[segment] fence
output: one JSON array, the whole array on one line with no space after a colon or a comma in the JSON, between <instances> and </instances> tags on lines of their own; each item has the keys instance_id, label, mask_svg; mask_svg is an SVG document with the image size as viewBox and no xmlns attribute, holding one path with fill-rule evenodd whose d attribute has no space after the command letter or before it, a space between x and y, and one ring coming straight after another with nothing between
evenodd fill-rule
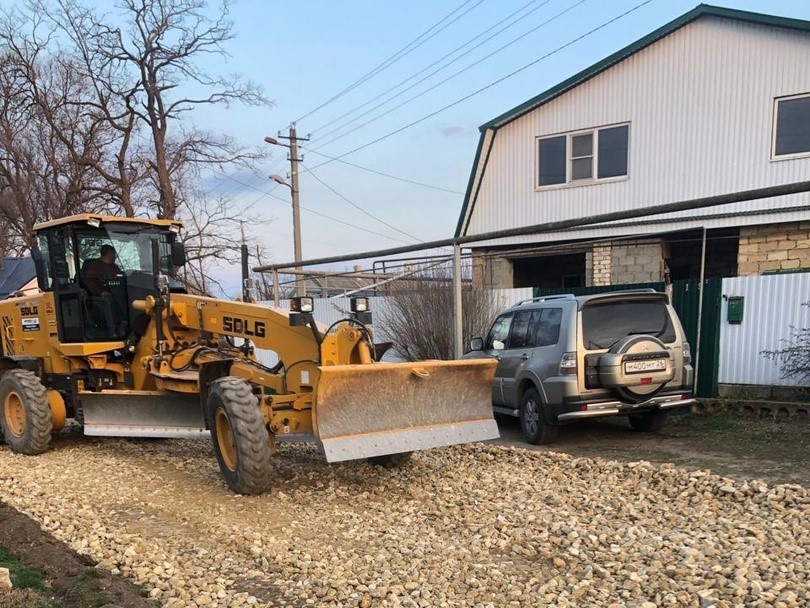
<instances>
[{"instance_id":1,"label":"fence","mask_svg":"<svg viewBox=\"0 0 810 608\"><path fill-rule=\"evenodd\" d=\"M722 288L718 382L724 384L779 386L798 386L798 379L781 377L778 366L760 354L764 350L776 350L784 347L784 341L790 339L793 328L810 328L810 307L803 304L810 301L810 273L793 273L786 274L731 278L723 279ZM743 314L741 323L729 323L728 318L728 297L743 297Z\"/></svg>"}]
</instances>

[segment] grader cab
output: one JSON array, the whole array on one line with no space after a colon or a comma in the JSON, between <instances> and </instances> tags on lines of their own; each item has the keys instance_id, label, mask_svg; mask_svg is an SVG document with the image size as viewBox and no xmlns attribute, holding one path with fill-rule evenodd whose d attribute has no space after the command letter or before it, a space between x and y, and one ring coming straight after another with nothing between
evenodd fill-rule
<instances>
[{"instance_id":1,"label":"grader cab","mask_svg":"<svg viewBox=\"0 0 810 608\"><path fill-rule=\"evenodd\" d=\"M182 226L174 221L79 215L37 225L38 245L32 252L37 268L40 294L0 301L0 423L6 443L16 452L35 455L47 449L52 433L73 417L87 435L135 437L190 437L210 435L223 476L234 493L264 493L272 484L271 460L276 440L316 439L328 462L366 458L389 467L403 465L413 451L498 437L491 410L490 388L495 362L482 360L381 363L375 360L373 340L366 313L357 311L327 329L314 322L311 299L297 299L291 311L189 294L172 276L186 258L177 236ZM257 359L255 348L275 351L279 364L269 368Z\"/></svg>"}]
</instances>

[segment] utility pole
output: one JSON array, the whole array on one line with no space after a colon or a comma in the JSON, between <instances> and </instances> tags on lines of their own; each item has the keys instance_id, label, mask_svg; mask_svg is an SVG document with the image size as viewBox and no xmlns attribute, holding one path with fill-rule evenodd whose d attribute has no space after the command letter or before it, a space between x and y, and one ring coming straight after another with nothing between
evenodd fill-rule
<instances>
[{"instance_id":1,"label":"utility pole","mask_svg":"<svg viewBox=\"0 0 810 608\"><path fill-rule=\"evenodd\" d=\"M298 152L298 141L309 141L309 137L298 139L294 121L289 128L289 134L283 137L279 131L278 136L281 139L287 139L290 143L288 147L290 151L288 159L291 164L290 178L291 182L290 186L292 199L293 215L294 261L298 263L302 261L301 231L300 216L299 185L299 176L298 163L304 160L302 155L299 159ZM301 296L306 296L306 282L303 274L297 274L296 285L296 295ZM302 267L296 264L296 270L301 271Z\"/></svg>"}]
</instances>

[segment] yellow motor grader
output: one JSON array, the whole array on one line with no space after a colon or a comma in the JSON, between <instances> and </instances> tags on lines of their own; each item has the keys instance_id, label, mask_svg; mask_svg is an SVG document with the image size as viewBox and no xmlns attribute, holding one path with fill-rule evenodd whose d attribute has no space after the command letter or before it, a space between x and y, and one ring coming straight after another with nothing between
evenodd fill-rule
<instances>
[{"instance_id":1,"label":"yellow motor grader","mask_svg":"<svg viewBox=\"0 0 810 608\"><path fill-rule=\"evenodd\" d=\"M495 361L479 360L378 363L364 299L353 300L352 315L326 329L313 320L311 298L295 298L289 311L254 304L190 295L171 276L186 260L178 222L82 214L36 225L38 245L32 249L41 293L0 301L0 421L5 441L14 452L34 455L47 450L53 431L64 427L67 418L74 418L86 435L129 437L192 437L210 434L218 463L228 486L239 494L264 493L273 484L271 462L276 440L317 440L328 462L366 458L382 466L403 466L415 450L498 437L490 400ZM271 367L258 361L254 348L275 351L279 363Z\"/></svg>"}]
</instances>

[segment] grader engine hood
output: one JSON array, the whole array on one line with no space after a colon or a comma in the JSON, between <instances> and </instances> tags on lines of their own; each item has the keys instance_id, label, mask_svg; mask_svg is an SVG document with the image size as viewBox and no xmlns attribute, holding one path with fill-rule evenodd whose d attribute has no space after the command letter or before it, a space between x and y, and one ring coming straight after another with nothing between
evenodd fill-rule
<instances>
[{"instance_id":1,"label":"grader engine hood","mask_svg":"<svg viewBox=\"0 0 810 608\"><path fill-rule=\"evenodd\" d=\"M493 415L491 400L491 387L496 361L480 359L457 361L427 361L415 363L379 363L363 365L320 366L320 377L315 397L314 416L315 433L321 444L327 461L333 462L399 453L497 438L499 434Z\"/></svg>"}]
</instances>

